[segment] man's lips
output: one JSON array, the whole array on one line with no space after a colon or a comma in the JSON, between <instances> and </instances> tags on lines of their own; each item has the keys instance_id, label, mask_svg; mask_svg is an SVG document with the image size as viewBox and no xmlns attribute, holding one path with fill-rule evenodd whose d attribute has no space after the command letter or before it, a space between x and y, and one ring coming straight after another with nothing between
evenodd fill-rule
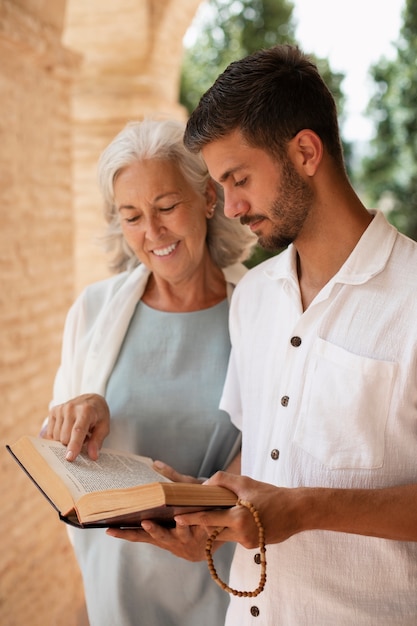
<instances>
[{"instance_id":1,"label":"man's lips","mask_svg":"<svg viewBox=\"0 0 417 626\"><path fill-rule=\"evenodd\" d=\"M255 216L257 217L250 218L246 217L241 219L241 223L248 226L252 232L256 232L265 218L261 216Z\"/></svg>"}]
</instances>

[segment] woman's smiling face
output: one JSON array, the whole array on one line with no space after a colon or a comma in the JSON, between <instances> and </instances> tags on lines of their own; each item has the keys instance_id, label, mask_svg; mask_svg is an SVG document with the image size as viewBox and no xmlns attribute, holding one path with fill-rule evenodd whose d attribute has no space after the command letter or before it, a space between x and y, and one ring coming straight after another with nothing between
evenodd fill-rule
<instances>
[{"instance_id":1,"label":"woman's smiling face","mask_svg":"<svg viewBox=\"0 0 417 626\"><path fill-rule=\"evenodd\" d=\"M114 180L114 197L120 220L123 236L140 261L144 264L158 277L173 283L186 279L192 275L201 264L206 252L207 217L215 198L202 196L188 183L181 171L173 161L153 159L133 163L120 171Z\"/></svg>"}]
</instances>

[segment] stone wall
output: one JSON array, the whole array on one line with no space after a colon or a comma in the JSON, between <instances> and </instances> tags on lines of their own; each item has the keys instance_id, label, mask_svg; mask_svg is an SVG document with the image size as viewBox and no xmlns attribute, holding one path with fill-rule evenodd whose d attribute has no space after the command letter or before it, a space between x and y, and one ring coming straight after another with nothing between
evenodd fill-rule
<instances>
[{"instance_id":1,"label":"stone wall","mask_svg":"<svg viewBox=\"0 0 417 626\"><path fill-rule=\"evenodd\" d=\"M91 0L87 3L72 0L67 6L67 19L64 41L68 46L82 54L82 62L73 87L74 210L75 230L75 286L77 293L94 279L107 275L105 258L95 242L101 220L101 203L95 183L97 161L100 153L127 121L158 115L185 119L185 112L178 102L182 38L191 22L200 0L145 0L133 2L129 0Z\"/></svg>"},{"instance_id":2,"label":"stone wall","mask_svg":"<svg viewBox=\"0 0 417 626\"><path fill-rule=\"evenodd\" d=\"M183 36L199 4L199 0L66 0L0 0L0 279L0 385L3 413L0 423L0 544L0 623L5 626L76 626L83 599L79 573L67 538L65 526L59 522L55 512L13 462L3 447L23 434L37 434L47 410L54 375L58 365L62 328L68 307L84 285L107 274L104 257L95 247L94 238L102 229L99 198L96 191L95 168L99 152L127 121L155 113L184 119L185 113L177 102Z\"/></svg>"}]
</instances>

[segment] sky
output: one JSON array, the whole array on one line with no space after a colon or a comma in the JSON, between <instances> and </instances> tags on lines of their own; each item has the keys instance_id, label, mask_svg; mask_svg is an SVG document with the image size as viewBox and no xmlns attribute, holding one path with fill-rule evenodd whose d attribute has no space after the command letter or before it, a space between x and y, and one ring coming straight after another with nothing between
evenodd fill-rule
<instances>
[{"instance_id":1,"label":"sky","mask_svg":"<svg viewBox=\"0 0 417 626\"><path fill-rule=\"evenodd\" d=\"M402 23L402 11L406 0L294 0L294 18L298 25L296 29L296 37L302 50L328 59L332 70L343 72L346 76L341 87L346 95L346 108L347 120L343 127L343 135L347 141L366 141L372 136L372 125L366 117L365 109L372 93L372 82L367 74L370 66L382 57L394 58L395 52L392 43L397 41Z\"/></svg>"},{"instance_id":2,"label":"sky","mask_svg":"<svg viewBox=\"0 0 417 626\"><path fill-rule=\"evenodd\" d=\"M402 23L401 14L406 0L292 0L294 5L293 17L297 24L296 37L301 48L307 53L313 53L320 57L328 58L332 70L342 72L346 75L341 87L346 95L346 121L343 127L343 136L347 141L367 142L372 135L373 126L367 117L365 110L372 93L372 82L368 76L369 67L382 57L393 58L395 54L392 44L397 41ZM185 42L191 34L190 43L194 38L190 31L186 36ZM200 14L204 15L204 7L200 6Z\"/></svg>"}]
</instances>

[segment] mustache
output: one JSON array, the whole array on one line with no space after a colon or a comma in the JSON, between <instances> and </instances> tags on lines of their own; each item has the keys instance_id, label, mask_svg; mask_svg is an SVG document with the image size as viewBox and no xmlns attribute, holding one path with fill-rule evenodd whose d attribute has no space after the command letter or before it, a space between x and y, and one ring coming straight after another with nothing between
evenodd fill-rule
<instances>
[{"instance_id":1,"label":"mustache","mask_svg":"<svg viewBox=\"0 0 417 626\"><path fill-rule=\"evenodd\" d=\"M253 215L249 216L245 215L240 218L240 223L243 225L249 225L252 223L257 222L264 219L264 216L260 215Z\"/></svg>"}]
</instances>

